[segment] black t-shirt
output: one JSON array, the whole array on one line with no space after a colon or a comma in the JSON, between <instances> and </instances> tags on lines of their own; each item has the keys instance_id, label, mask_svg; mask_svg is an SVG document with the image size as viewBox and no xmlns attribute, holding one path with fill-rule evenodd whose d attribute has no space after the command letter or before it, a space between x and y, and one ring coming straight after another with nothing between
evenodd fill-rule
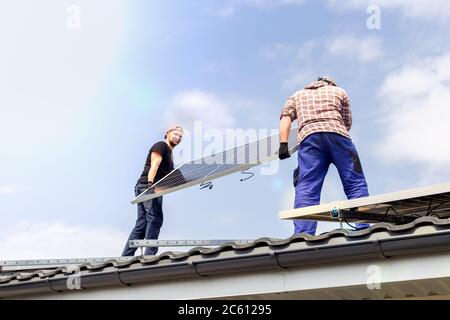
<instances>
[{"instance_id":1,"label":"black t-shirt","mask_svg":"<svg viewBox=\"0 0 450 320\"><path fill-rule=\"evenodd\" d=\"M159 153L162 156L162 160L158 168L155 178L153 182L155 183L168 174L174 169L172 151L165 141L161 141L156 143L150 148L145 164L144 169L137 183L144 184L148 184L148 173L150 169L151 163L151 153L155 151Z\"/></svg>"}]
</instances>

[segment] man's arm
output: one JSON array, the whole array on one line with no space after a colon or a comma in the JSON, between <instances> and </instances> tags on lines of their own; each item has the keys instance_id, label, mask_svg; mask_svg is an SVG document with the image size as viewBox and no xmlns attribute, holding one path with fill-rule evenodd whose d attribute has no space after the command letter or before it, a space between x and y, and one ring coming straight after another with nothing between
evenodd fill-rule
<instances>
[{"instance_id":1,"label":"man's arm","mask_svg":"<svg viewBox=\"0 0 450 320\"><path fill-rule=\"evenodd\" d=\"M291 126L292 121L294 121L297 117L297 115L294 97L290 97L286 102L283 108L280 118L280 146L278 155L281 160L285 159L290 157L288 146L289 134Z\"/></svg>"},{"instance_id":2,"label":"man's arm","mask_svg":"<svg viewBox=\"0 0 450 320\"><path fill-rule=\"evenodd\" d=\"M293 99L293 96L289 97L284 106L282 110L282 112L280 116L280 143L283 143L288 142L289 133L292 121L293 121L298 118L297 117L297 112L294 98Z\"/></svg>"},{"instance_id":3,"label":"man's arm","mask_svg":"<svg viewBox=\"0 0 450 320\"><path fill-rule=\"evenodd\" d=\"M291 119L289 116L283 116L280 121L280 143L286 143L288 142L289 134L291 127L292 120Z\"/></svg>"},{"instance_id":4,"label":"man's arm","mask_svg":"<svg viewBox=\"0 0 450 320\"><path fill-rule=\"evenodd\" d=\"M352 116L349 98L347 94L344 92L343 102L342 109L342 115L345 126L349 132L352 126Z\"/></svg>"},{"instance_id":5,"label":"man's arm","mask_svg":"<svg viewBox=\"0 0 450 320\"><path fill-rule=\"evenodd\" d=\"M151 166L148 173L148 181L149 183L153 183L158 169L160 164L162 160L162 155L159 153L155 151L154 150L151 154Z\"/></svg>"}]
</instances>

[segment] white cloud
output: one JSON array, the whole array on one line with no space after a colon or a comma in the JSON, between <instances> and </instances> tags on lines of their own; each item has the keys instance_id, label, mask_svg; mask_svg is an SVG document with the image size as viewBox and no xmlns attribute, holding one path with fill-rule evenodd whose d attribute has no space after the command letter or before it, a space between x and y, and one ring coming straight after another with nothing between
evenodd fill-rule
<instances>
[{"instance_id":1,"label":"white cloud","mask_svg":"<svg viewBox=\"0 0 450 320\"><path fill-rule=\"evenodd\" d=\"M267 102L253 100L231 95L227 96L218 96L213 93L199 90L190 90L176 95L172 98L164 114L164 119L161 124L163 131L170 125L176 123L180 124L185 130L182 144L178 148L174 149L174 159L175 163L179 163L208 156L212 154L234 146L236 142L229 138L227 139L227 130L233 131L238 129L240 125L234 115L239 113L242 114L253 114L253 116L245 120L245 128L268 128L270 117L265 110L268 110Z\"/></svg>"},{"instance_id":2,"label":"white cloud","mask_svg":"<svg viewBox=\"0 0 450 320\"><path fill-rule=\"evenodd\" d=\"M180 93L173 97L165 113L164 118L165 118L164 125L166 127L172 123L178 123L185 127L190 127L196 121L201 121L204 128L221 129L232 128L235 122L235 120L231 112L231 107L225 103L223 98L219 98L215 94L199 90L192 90Z\"/></svg>"},{"instance_id":3,"label":"white cloud","mask_svg":"<svg viewBox=\"0 0 450 320\"><path fill-rule=\"evenodd\" d=\"M430 0L426 1L422 0L329 0L329 4L334 8L339 9L365 10L368 6L373 5L380 6L381 10L385 9L400 10L404 16L423 19L432 20L436 19L441 22L443 22L450 18L450 2L447 0Z\"/></svg>"},{"instance_id":4,"label":"white cloud","mask_svg":"<svg viewBox=\"0 0 450 320\"><path fill-rule=\"evenodd\" d=\"M416 163L424 165L430 170L447 169L450 158L450 148L448 148L448 133L450 113L450 53L435 57L429 57L406 64L403 68L388 75L384 81L380 90L380 97L383 102L383 118L380 124L386 133L377 146L376 151L382 158L403 163Z\"/></svg>"},{"instance_id":5,"label":"white cloud","mask_svg":"<svg viewBox=\"0 0 450 320\"><path fill-rule=\"evenodd\" d=\"M218 13L219 13L220 16L226 17L231 16L233 15L235 11L234 7L230 6L227 6L227 7L219 9Z\"/></svg>"},{"instance_id":6,"label":"white cloud","mask_svg":"<svg viewBox=\"0 0 450 320\"><path fill-rule=\"evenodd\" d=\"M282 88L286 90L293 91L301 89L308 83L312 81L317 75L314 67L318 65L316 60L321 56L317 55L323 45L316 41L308 41L301 46L295 49L291 58L291 62L285 71L286 77L282 84Z\"/></svg>"},{"instance_id":7,"label":"white cloud","mask_svg":"<svg viewBox=\"0 0 450 320\"><path fill-rule=\"evenodd\" d=\"M303 88L308 82L312 82L313 81L315 76L313 72L310 69L306 70L300 70L293 72L283 81L282 86L283 89L292 91L292 92Z\"/></svg>"},{"instance_id":8,"label":"white cloud","mask_svg":"<svg viewBox=\"0 0 450 320\"><path fill-rule=\"evenodd\" d=\"M260 50L260 55L269 60L275 59L284 58L288 57L295 53L295 49L291 46L283 43L276 43L266 46Z\"/></svg>"},{"instance_id":9,"label":"white cloud","mask_svg":"<svg viewBox=\"0 0 450 320\"><path fill-rule=\"evenodd\" d=\"M336 61L340 59L358 63L358 67L364 67L365 62L366 63L375 61L383 56L382 43L380 38L373 36L368 37L351 35L340 35L334 38L328 38L320 40L308 41L300 46L296 46L292 44L280 43L274 43L259 50L260 54L265 58L269 60L275 60L290 61L284 72L285 78L282 84L282 89L291 92L302 88L320 75L329 74L335 70L330 60ZM338 59L330 59L330 55L331 55Z\"/></svg>"},{"instance_id":10,"label":"white cloud","mask_svg":"<svg viewBox=\"0 0 450 320\"><path fill-rule=\"evenodd\" d=\"M206 12L216 14L223 17L228 17L233 16L238 8L244 6L257 8L264 9L269 9L275 7L285 6L290 5L302 5L306 0L230 0L225 4L227 5L219 8L205 7L204 10Z\"/></svg>"},{"instance_id":11,"label":"white cloud","mask_svg":"<svg viewBox=\"0 0 450 320\"><path fill-rule=\"evenodd\" d=\"M5 187L0 187L0 195L7 195L15 193L16 189L14 187L10 186L3 186Z\"/></svg>"},{"instance_id":12,"label":"white cloud","mask_svg":"<svg viewBox=\"0 0 450 320\"><path fill-rule=\"evenodd\" d=\"M333 39L328 48L328 50L331 54L353 60L355 59L360 62L369 62L377 59L382 56L381 43L381 39L373 36L367 37L365 38L346 35L347 36L341 36Z\"/></svg>"},{"instance_id":13,"label":"white cloud","mask_svg":"<svg viewBox=\"0 0 450 320\"><path fill-rule=\"evenodd\" d=\"M202 68L205 72L210 73L217 75L219 75L224 78L231 79L233 74L233 69L231 65L229 63L221 61L208 61L203 64L203 68Z\"/></svg>"},{"instance_id":14,"label":"white cloud","mask_svg":"<svg viewBox=\"0 0 450 320\"><path fill-rule=\"evenodd\" d=\"M443 183L448 183L450 180L450 169L448 169L448 166L424 166L417 171L417 176L412 187L421 187L430 186Z\"/></svg>"},{"instance_id":15,"label":"white cloud","mask_svg":"<svg viewBox=\"0 0 450 320\"><path fill-rule=\"evenodd\" d=\"M235 0L234 3L241 3L259 7L271 7L275 6L292 5L299 5L304 3L304 0Z\"/></svg>"},{"instance_id":16,"label":"white cloud","mask_svg":"<svg viewBox=\"0 0 450 320\"><path fill-rule=\"evenodd\" d=\"M0 256L2 260L43 259L72 258L99 257L116 257L120 256L128 236L119 230L106 226L102 227L82 226L78 225L72 226L56 222L41 222L37 223L29 222L18 224L4 232L0 236Z\"/></svg>"}]
</instances>

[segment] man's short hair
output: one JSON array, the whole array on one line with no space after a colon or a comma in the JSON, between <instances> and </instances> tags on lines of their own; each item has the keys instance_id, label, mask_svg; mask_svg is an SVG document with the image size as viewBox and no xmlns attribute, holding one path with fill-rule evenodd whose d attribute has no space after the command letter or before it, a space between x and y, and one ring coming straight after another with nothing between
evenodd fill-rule
<instances>
[{"instance_id":1,"label":"man's short hair","mask_svg":"<svg viewBox=\"0 0 450 320\"><path fill-rule=\"evenodd\" d=\"M331 85L336 86L337 86L336 82L333 78L328 76L323 76L325 77L319 77L318 76L317 81L322 81L326 82Z\"/></svg>"}]
</instances>

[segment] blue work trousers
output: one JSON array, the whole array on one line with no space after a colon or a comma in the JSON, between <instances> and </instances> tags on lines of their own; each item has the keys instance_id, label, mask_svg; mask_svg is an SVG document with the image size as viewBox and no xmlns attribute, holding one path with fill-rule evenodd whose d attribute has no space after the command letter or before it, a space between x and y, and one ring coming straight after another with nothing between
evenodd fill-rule
<instances>
[{"instance_id":1,"label":"blue work trousers","mask_svg":"<svg viewBox=\"0 0 450 320\"><path fill-rule=\"evenodd\" d=\"M343 185L344 191L348 199L364 197L369 196L367 183L363 172L358 153L351 139L336 133L326 132L312 133L304 139L299 146L298 155L299 174L297 182L295 186L295 197L294 208L299 208L316 205L320 204L320 198L322 186L330 164L334 164L336 167ZM294 233L307 233L311 235L315 235L317 225L317 221L301 220L294 220ZM366 228L370 225L358 223L355 228L360 229Z\"/></svg>"}]
</instances>

